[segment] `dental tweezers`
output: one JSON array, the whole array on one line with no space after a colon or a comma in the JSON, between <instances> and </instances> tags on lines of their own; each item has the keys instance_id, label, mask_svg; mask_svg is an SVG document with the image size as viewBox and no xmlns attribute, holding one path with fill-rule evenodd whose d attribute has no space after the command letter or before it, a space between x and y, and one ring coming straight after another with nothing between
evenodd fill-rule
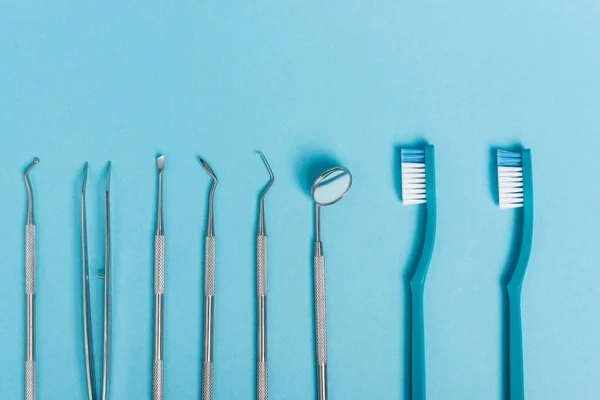
<instances>
[{"instance_id":1,"label":"dental tweezers","mask_svg":"<svg viewBox=\"0 0 600 400\"><path fill-rule=\"evenodd\" d=\"M91 313L89 277L88 248L86 214L86 191L88 171L88 163L85 163L83 183L81 193L81 220L82 254L83 299L84 339L86 362L86 369L88 389L88 396L90 400L96 400L98 396L95 383L94 360ZM107 169L107 181L105 191L105 260L104 273L98 277L104 280L104 307L103 330L103 363L101 399L107 400L110 376L111 324L111 292L110 288L111 258L110 237L111 233L110 220L110 188L111 164L109 161Z\"/></svg>"},{"instance_id":2,"label":"dental tweezers","mask_svg":"<svg viewBox=\"0 0 600 400\"><path fill-rule=\"evenodd\" d=\"M35 349L35 304L36 282L36 228L34 214L33 193L29 179L29 174L32 169L40 160L36 157L26 170L24 176L27 192L27 217L25 231L25 282L26 304L26 349L25 372L25 400L36 400L36 372Z\"/></svg>"}]
</instances>

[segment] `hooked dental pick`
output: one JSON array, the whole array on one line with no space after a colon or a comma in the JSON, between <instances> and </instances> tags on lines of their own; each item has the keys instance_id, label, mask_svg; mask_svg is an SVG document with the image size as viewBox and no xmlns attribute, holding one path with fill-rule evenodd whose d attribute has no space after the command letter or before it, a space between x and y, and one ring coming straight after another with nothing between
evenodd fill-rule
<instances>
[{"instance_id":1,"label":"hooked dental pick","mask_svg":"<svg viewBox=\"0 0 600 400\"><path fill-rule=\"evenodd\" d=\"M215 283L216 253L216 239L214 235L214 217L213 213L214 195L218 181L216 176L212 169L202 158L198 157L198 160L207 173L210 175L213 181L210 192L206 235L205 240L205 261L204 294L204 341L202 381L202 400L212 400L213 388L213 331L214 309Z\"/></svg>"},{"instance_id":2,"label":"hooked dental pick","mask_svg":"<svg viewBox=\"0 0 600 400\"><path fill-rule=\"evenodd\" d=\"M267 400L268 396L268 375L267 352L267 287L268 281L267 277L268 257L267 235L266 230L264 207L265 196L274 183L274 176L267 160L263 153L259 153L268 171L270 178L263 192L260 197L258 230L257 237L257 308L258 322L257 369L257 400Z\"/></svg>"},{"instance_id":3,"label":"hooked dental pick","mask_svg":"<svg viewBox=\"0 0 600 400\"><path fill-rule=\"evenodd\" d=\"M33 192L29 180L29 174L35 165L39 162L39 158L36 157L26 170L24 176L27 192L27 217L25 231L25 283L26 305L26 349L25 372L25 400L36 400L36 372L35 349L35 304L36 282L36 228L34 214Z\"/></svg>"}]
</instances>

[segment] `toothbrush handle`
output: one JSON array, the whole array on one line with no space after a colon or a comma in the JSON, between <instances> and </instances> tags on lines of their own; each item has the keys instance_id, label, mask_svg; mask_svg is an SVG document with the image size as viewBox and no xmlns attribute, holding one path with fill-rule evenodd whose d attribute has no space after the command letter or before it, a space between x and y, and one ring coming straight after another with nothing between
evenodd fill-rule
<instances>
[{"instance_id":1,"label":"toothbrush handle","mask_svg":"<svg viewBox=\"0 0 600 400\"><path fill-rule=\"evenodd\" d=\"M316 334L316 348L317 364L318 386L318 400L325 400L328 398L327 383L327 347L326 308L325 271L324 258L321 249L321 243L317 242L315 247L317 255L314 256L314 280L315 302Z\"/></svg>"},{"instance_id":2,"label":"toothbrush handle","mask_svg":"<svg viewBox=\"0 0 600 400\"><path fill-rule=\"evenodd\" d=\"M523 347L522 336L521 309L520 292L516 291L512 291L508 289L509 315L509 370L510 380L509 386L510 400L522 400L525 398L524 391Z\"/></svg>"},{"instance_id":3,"label":"toothbrush handle","mask_svg":"<svg viewBox=\"0 0 600 400\"><path fill-rule=\"evenodd\" d=\"M205 239L205 254L204 301L205 305L204 318L204 354L203 365L202 388L202 400L212 400L213 396L213 330L215 285L216 263L216 238L213 236L207 236Z\"/></svg>"},{"instance_id":4,"label":"toothbrush handle","mask_svg":"<svg viewBox=\"0 0 600 400\"><path fill-rule=\"evenodd\" d=\"M268 281L267 277L268 257L267 246L268 240L266 235L258 235L257 240L257 292L258 296L257 307L258 320L257 371L257 400L268 400L268 377L267 354L267 329L266 325L267 317L267 285Z\"/></svg>"},{"instance_id":5,"label":"toothbrush handle","mask_svg":"<svg viewBox=\"0 0 600 400\"><path fill-rule=\"evenodd\" d=\"M36 400L36 372L35 349L35 304L36 282L36 225L28 224L25 231L26 247L26 262L25 277L26 285L25 289L26 297L26 349L25 372L25 400Z\"/></svg>"},{"instance_id":6,"label":"toothbrush handle","mask_svg":"<svg viewBox=\"0 0 600 400\"><path fill-rule=\"evenodd\" d=\"M424 297L423 288L417 285L413 287L411 283L411 400L426 400L426 383L425 360L424 329Z\"/></svg>"},{"instance_id":7,"label":"toothbrush handle","mask_svg":"<svg viewBox=\"0 0 600 400\"><path fill-rule=\"evenodd\" d=\"M164 235L155 235L155 265L154 276L155 308L154 331L154 349L153 372L152 400L162 400L164 397L164 372L163 349L163 304L165 288L165 278L164 274L165 262L165 239Z\"/></svg>"}]
</instances>

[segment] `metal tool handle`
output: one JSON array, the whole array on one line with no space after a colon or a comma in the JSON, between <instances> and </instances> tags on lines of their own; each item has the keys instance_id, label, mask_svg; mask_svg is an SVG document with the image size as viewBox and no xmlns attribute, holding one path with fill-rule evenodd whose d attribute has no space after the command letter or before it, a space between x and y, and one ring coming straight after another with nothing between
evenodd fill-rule
<instances>
[{"instance_id":1,"label":"metal tool handle","mask_svg":"<svg viewBox=\"0 0 600 400\"><path fill-rule=\"evenodd\" d=\"M257 235L257 270L258 320L258 344L257 349L258 355L257 360L257 400L267 400L268 396L268 379L267 356L267 326L266 328L267 308L266 300L267 296L267 281L268 255L267 248L268 240L266 235Z\"/></svg>"},{"instance_id":2,"label":"metal tool handle","mask_svg":"<svg viewBox=\"0 0 600 400\"><path fill-rule=\"evenodd\" d=\"M257 367L257 400L268 400L268 372L267 361L263 362L259 361Z\"/></svg>"},{"instance_id":3,"label":"metal tool handle","mask_svg":"<svg viewBox=\"0 0 600 400\"><path fill-rule=\"evenodd\" d=\"M164 396L164 364L163 360L153 360L153 369L152 392L152 400L163 400Z\"/></svg>"},{"instance_id":4,"label":"metal tool handle","mask_svg":"<svg viewBox=\"0 0 600 400\"><path fill-rule=\"evenodd\" d=\"M165 259L165 237L162 235L155 235L155 264L154 279L155 295L163 295L165 292L165 281L164 277Z\"/></svg>"},{"instance_id":5,"label":"metal tool handle","mask_svg":"<svg viewBox=\"0 0 600 400\"><path fill-rule=\"evenodd\" d=\"M213 236L207 236L205 239L205 279L204 284L205 292L205 296L215 296L215 281L216 259L216 238Z\"/></svg>"},{"instance_id":6,"label":"metal tool handle","mask_svg":"<svg viewBox=\"0 0 600 400\"><path fill-rule=\"evenodd\" d=\"M165 291L165 279L164 275L165 261L165 239L164 235L155 235L155 268L154 272L155 312L155 321L154 325L155 333L155 342L153 366L153 381L152 400L162 400L164 397L164 375L163 352L163 299Z\"/></svg>"},{"instance_id":7,"label":"metal tool handle","mask_svg":"<svg viewBox=\"0 0 600 400\"><path fill-rule=\"evenodd\" d=\"M216 261L216 238L213 236L207 236L205 239L205 272L204 283L205 305L204 328L204 355L202 377L202 400L212 400L213 386L213 320L215 285Z\"/></svg>"},{"instance_id":8,"label":"metal tool handle","mask_svg":"<svg viewBox=\"0 0 600 400\"><path fill-rule=\"evenodd\" d=\"M323 255L316 255L314 258L314 280L315 302L316 334L316 346L318 383L318 400L327 400L327 347L326 308L325 272L324 258ZM316 248L320 248L320 243L318 243Z\"/></svg>"},{"instance_id":9,"label":"metal tool handle","mask_svg":"<svg viewBox=\"0 0 600 400\"><path fill-rule=\"evenodd\" d=\"M36 290L36 225L26 225L25 235L26 241L26 272L25 270L26 278L26 294L31 295L35 294Z\"/></svg>"},{"instance_id":10,"label":"metal tool handle","mask_svg":"<svg viewBox=\"0 0 600 400\"><path fill-rule=\"evenodd\" d=\"M202 396L202 400L213 400L213 362L203 362L203 373Z\"/></svg>"},{"instance_id":11,"label":"metal tool handle","mask_svg":"<svg viewBox=\"0 0 600 400\"><path fill-rule=\"evenodd\" d=\"M257 238L257 290L258 296L267 296L267 271L268 263L267 259L268 253L267 247L268 243L267 235L258 235Z\"/></svg>"},{"instance_id":12,"label":"metal tool handle","mask_svg":"<svg viewBox=\"0 0 600 400\"><path fill-rule=\"evenodd\" d=\"M36 400L36 373L35 350L35 304L36 282L36 227L32 224L28 224L25 229L26 249L25 287L26 299L26 350L25 373L25 400Z\"/></svg>"},{"instance_id":13,"label":"metal tool handle","mask_svg":"<svg viewBox=\"0 0 600 400\"><path fill-rule=\"evenodd\" d=\"M36 400L36 361L25 361L25 382L26 386L25 393L25 400Z\"/></svg>"}]
</instances>

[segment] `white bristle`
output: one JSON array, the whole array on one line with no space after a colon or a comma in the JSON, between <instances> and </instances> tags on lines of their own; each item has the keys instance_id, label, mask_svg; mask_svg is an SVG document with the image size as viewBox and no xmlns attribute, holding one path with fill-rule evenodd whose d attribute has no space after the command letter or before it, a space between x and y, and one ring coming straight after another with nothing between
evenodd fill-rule
<instances>
[{"instance_id":1,"label":"white bristle","mask_svg":"<svg viewBox=\"0 0 600 400\"><path fill-rule=\"evenodd\" d=\"M498 171L499 205L501 209L523 207L524 203L523 192L523 176L521 164L521 152L511 152L499 150L497 155L498 163Z\"/></svg>"},{"instance_id":2,"label":"white bristle","mask_svg":"<svg viewBox=\"0 0 600 400\"><path fill-rule=\"evenodd\" d=\"M423 150L401 149L401 168L402 174L401 178L402 186L402 200L404 205L409 205L426 203L426 177L425 154Z\"/></svg>"}]
</instances>

